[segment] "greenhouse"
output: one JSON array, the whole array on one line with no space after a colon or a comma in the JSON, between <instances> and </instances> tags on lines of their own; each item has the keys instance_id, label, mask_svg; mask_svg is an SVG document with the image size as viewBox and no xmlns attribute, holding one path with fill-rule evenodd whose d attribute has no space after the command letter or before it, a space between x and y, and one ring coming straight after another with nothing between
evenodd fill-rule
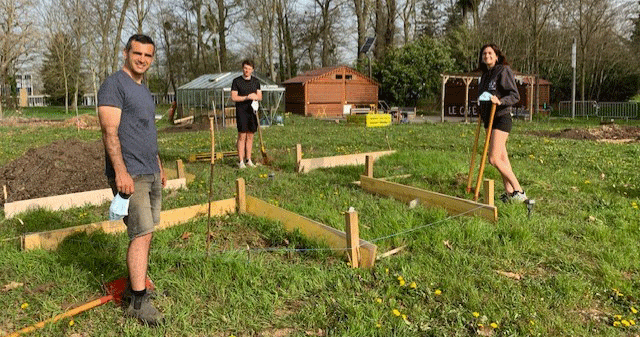
<instances>
[{"instance_id":1,"label":"greenhouse","mask_svg":"<svg viewBox=\"0 0 640 337\"><path fill-rule=\"evenodd\" d=\"M215 117L216 122L226 126L230 124L235 125L235 104L230 98L233 79L242 75L241 71L203 75L186 84L179 87L176 94L176 119L193 116L195 120L211 117ZM260 82L263 99L260 105L261 119L269 123L279 111L283 109L282 101L285 89L259 73L255 72L253 74Z\"/></svg>"}]
</instances>

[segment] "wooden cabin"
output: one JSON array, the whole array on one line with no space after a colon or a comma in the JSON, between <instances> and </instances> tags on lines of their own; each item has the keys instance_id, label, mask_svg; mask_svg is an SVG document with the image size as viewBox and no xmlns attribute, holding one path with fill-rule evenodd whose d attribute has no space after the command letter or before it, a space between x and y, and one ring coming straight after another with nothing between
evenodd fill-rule
<instances>
[{"instance_id":1,"label":"wooden cabin","mask_svg":"<svg viewBox=\"0 0 640 337\"><path fill-rule=\"evenodd\" d=\"M285 110L292 113L321 118L334 118L349 114L353 107L373 104L377 106L379 85L376 81L348 66L335 66L316 69L290 79L284 82L285 92Z\"/></svg>"},{"instance_id":2,"label":"wooden cabin","mask_svg":"<svg viewBox=\"0 0 640 337\"><path fill-rule=\"evenodd\" d=\"M469 116L477 116L478 83L481 73L446 73L442 75L444 84L443 104L444 112L444 116L448 116L465 117L465 101L469 105ZM525 110L528 111L534 109L535 99L535 76L515 72L516 83L520 96L520 100L514 107L515 110L521 111ZM550 90L551 84L549 81L539 78L540 97L539 102L539 109L541 110L550 104ZM464 97L467 89L468 84L468 97Z\"/></svg>"}]
</instances>

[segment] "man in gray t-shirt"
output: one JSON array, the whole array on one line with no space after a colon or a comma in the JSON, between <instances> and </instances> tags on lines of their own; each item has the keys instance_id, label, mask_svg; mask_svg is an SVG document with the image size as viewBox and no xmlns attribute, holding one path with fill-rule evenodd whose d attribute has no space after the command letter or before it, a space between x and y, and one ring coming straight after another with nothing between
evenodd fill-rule
<instances>
[{"instance_id":1,"label":"man in gray t-shirt","mask_svg":"<svg viewBox=\"0 0 640 337\"><path fill-rule=\"evenodd\" d=\"M118 193L129 200L128 216L124 218L130 240L126 261L129 275L128 295L125 302L125 315L137 318L144 324L155 325L164 321L163 315L152 305L150 295L147 291L147 271L149 250L154 228L160 221L162 189L166 184L166 177L158 155L157 132L155 124L155 105L151 94L142 81L153 60L155 49L155 45L150 37L137 34L130 38L124 50L124 65L122 69L108 77L103 83L98 93L99 115L106 155L105 172L114 194Z\"/></svg>"}]
</instances>

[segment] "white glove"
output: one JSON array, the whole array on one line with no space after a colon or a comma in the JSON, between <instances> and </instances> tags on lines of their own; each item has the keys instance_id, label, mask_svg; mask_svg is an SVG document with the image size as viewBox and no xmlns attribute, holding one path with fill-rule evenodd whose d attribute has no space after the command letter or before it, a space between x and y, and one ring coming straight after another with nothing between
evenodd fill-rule
<instances>
[{"instance_id":1,"label":"white glove","mask_svg":"<svg viewBox=\"0 0 640 337\"><path fill-rule=\"evenodd\" d=\"M254 111L258 111L259 107L259 102L256 100L255 100L251 103L251 107L252 107Z\"/></svg>"}]
</instances>

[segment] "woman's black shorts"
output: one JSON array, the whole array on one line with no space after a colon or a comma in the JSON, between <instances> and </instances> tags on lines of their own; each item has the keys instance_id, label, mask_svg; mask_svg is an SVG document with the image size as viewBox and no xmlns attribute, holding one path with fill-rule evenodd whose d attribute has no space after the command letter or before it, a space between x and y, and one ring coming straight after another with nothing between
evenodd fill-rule
<instances>
[{"instance_id":1,"label":"woman's black shorts","mask_svg":"<svg viewBox=\"0 0 640 337\"><path fill-rule=\"evenodd\" d=\"M501 116L495 116L493 122L492 129L495 129L503 131L509 133L512 129L512 118L510 113L508 113ZM484 119L483 117L484 127L486 130L489 126L489 123L488 118Z\"/></svg>"},{"instance_id":2,"label":"woman's black shorts","mask_svg":"<svg viewBox=\"0 0 640 337\"><path fill-rule=\"evenodd\" d=\"M237 128L238 132L247 132L256 133L258 125L257 119L255 114L251 112L242 111L238 111L236 115L237 123Z\"/></svg>"}]
</instances>

